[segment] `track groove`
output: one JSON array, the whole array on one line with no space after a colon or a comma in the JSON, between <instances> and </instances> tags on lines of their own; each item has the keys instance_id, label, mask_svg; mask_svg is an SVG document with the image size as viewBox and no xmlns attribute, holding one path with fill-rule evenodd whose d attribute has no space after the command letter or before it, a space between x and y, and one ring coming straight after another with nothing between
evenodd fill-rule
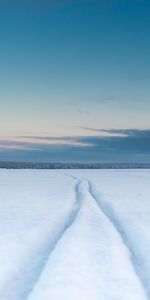
<instances>
[{"instance_id":1,"label":"track groove","mask_svg":"<svg viewBox=\"0 0 150 300\"><path fill-rule=\"evenodd\" d=\"M75 186L75 194L76 194L74 206L71 213L68 218L67 222L65 222L65 226L62 229L59 236L58 237L55 242L50 249L48 254L47 257L46 261L41 270L40 273L36 279L36 280L32 286L32 288L28 294L29 295L25 298L28 299L31 295L33 290L36 285L37 283L38 285L38 281L44 269L49 258L51 254L55 249L55 248L60 240L61 240L68 229L69 228L71 227L74 222L79 211L81 206L82 197L80 195L80 187L81 181L79 180Z\"/></svg>"},{"instance_id":2,"label":"track groove","mask_svg":"<svg viewBox=\"0 0 150 300\"><path fill-rule=\"evenodd\" d=\"M0 291L0 299L7 300L24 300L28 299L39 279L47 263L49 257L54 250L57 244L61 239L67 230L73 223L80 209L82 198L80 194L80 181L78 181L75 186L75 199L72 208L71 212L59 223L62 225L54 230L54 235L48 236L51 232L49 228L50 228L50 224L47 224L46 227L42 228L41 232L36 233L36 236L32 236L34 239L35 244L34 245L35 253L31 253L30 244L31 240L27 241L29 245L27 253L25 253L23 253L24 257L12 270L10 278L7 280ZM42 239L42 243L40 245L38 244L40 239ZM38 250L36 249L37 245L40 246ZM28 258L26 258L26 254L27 254Z\"/></svg>"},{"instance_id":3,"label":"track groove","mask_svg":"<svg viewBox=\"0 0 150 300\"><path fill-rule=\"evenodd\" d=\"M93 199L97 204L97 205L118 233L123 243L127 249L130 255L130 259L136 275L138 278L144 291L147 298L148 300L149 298L149 289L147 286L147 285L143 279L139 270L138 263L138 258L134 252L131 245L130 244L127 236L126 233L122 227L122 226L115 215L113 210L109 204L104 201L100 195L96 190L94 187L92 182L87 179L86 179L88 186L89 192Z\"/></svg>"},{"instance_id":4,"label":"track groove","mask_svg":"<svg viewBox=\"0 0 150 300\"><path fill-rule=\"evenodd\" d=\"M87 184L86 183L87 200L88 198L88 193L92 200L96 204L98 208L109 223L110 225L120 237L120 241L125 247L128 251L130 255L130 259L133 267L134 272L140 283L148 299L148 291L147 286L143 280L139 271L138 266L138 262L137 258L127 237L126 234L114 213L111 207L101 196L96 190L92 182L87 179L83 177L79 179L71 174L64 174L71 178L76 181L75 190L75 198L71 208L64 217L59 223L59 227L58 225L52 233L49 228L50 224L49 223L41 230L36 233L36 236L33 236L35 241L34 248L35 252L30 254L30 239L29 242L29 249L25 255L25 259L18 263L17 267L18 271L12 272L11 276L7 281L5 285L4 290L0 290L0 299L5 300L26 300L33 296L35 287L38 286L40 278L44 271L51 253L55 251L55 247L56 247L60 240L62 240L68 229L73 225L76 220L81 209L84 200L86 204L85 192L82 185L85 180ZM37 244L39 247L38 252L36 249ZM22 272L20 277L20 268ZM99 220L99 214L98 212L98 222ZM37 243L40 239L40 244Z\"/></svg>"}]
</instances>

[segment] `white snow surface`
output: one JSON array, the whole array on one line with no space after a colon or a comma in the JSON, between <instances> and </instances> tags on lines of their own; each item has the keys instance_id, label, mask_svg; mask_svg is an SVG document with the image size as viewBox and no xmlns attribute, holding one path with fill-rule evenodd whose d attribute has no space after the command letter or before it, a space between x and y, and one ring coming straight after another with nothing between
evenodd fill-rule
<instances>
[{"instance_id":1,"label":"white snow surface","mask_svg":"<svg viewBox=\"0 0 150 300\"><path fill-rule=\"evenodd\" d=\"M150 180L150 170L0 170L0 300L143 300L150 299L150 190L149 186Z\"/></svg>"}]
</instances>

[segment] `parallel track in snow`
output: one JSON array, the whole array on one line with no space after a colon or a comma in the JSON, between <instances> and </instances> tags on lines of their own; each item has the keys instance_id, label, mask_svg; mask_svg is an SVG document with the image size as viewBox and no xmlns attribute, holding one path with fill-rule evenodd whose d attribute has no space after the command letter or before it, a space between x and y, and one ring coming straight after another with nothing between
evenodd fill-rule
<instances>
[{"instance_id":1,"label":"parallel track in snow","mask_svg":"<svg viewBox=\"0 0 150 300\"><path fill-rule=\"evenodd\" d=\"M71 295L68 290L70 285L75 285L73 290L77 292L80 287L82 299L87 299L84 291L83 293L84 279L79 278L79 287L77 282L70 281L69 271L80 275L80 267L78 270L78 260L72 260L72 256L76 257L81 254L83 261L79 259L81 266L81 273L84 274L87 267L92 275L90 278L90 282L87 281L85 286L87 286L94 290L98 288L97 292L90 294L91 299L99 299L98 297L105 299L111 299L111 291L106 295L103 291L103 285L107 284L104 279L106 275L108 282L108 286L112 284L115 289L116 283L116 279L125 284L127 292L127 296L123 297L123 299L131 299L132 295L134 296L134 287L136 296L136 288L139 293L139 299L147 299L145 291L141 282L129 257L130 253L129 249L123 240L121 235L100 203L92 190L92 183L85 178L81 178L80 182L77 186L76 195L77 199L81 204L79 213L70 226L68 231L65 231L60 242L53 253L45 270L35 287L28 300L33 300L37 299L42 300L47 299L47 294L52 299L64 299L66 294L66 299L70 299ZM116 268L117 276L110 269L110 277L107 273L109 274L109 266L111 268L111 261L108 266L106 262L106 271L103 261L103 251L106 251L106 256L108 257L114 254L114 260L117 264L112 264ZM129 282L123 274L118 272L121 266L118 263L124 259L125 261L125 269L129 270ZM119 291L118 293L112 292L112 299L118 299ZM59 282L58 287L60 290L60 295L55 288L55 281ZM75 180L79 180L75 176L66 174ZM63 285L65 275L68 286ZM81 238L80 252L76 251L78 247ZM116 252L113 250L119 248L121 255ZM45 286L44 282L49 278L49 283ZM95 253L99 253L99 260L97 255L95 260L95 258ZM44 286L47 290L40 294L40 291L44 290ZM74 247L70 249L70 243L74 245ZM86 225L87 228L84 232L84 227ZM97 277L99 274L99 280ZM130 284L132 287L130 290Z\"/></svg>"},{"instance_id":2,"label":"parallel track in snow","mask_svg":"<svg viewBox=\"0 0 150 300\"><path fill-rule=\"evenodd\" d=\"M135 275L138 279L139 283L147 296L147 299L149 299L148 288L141 275L138 268L138 259L131 246L125 232L111 208L106 201L104 201L100 194L96 190L92 182L85 178L79 179L73 175L65 174L69 177L76 181L75 190L75 198L73 204L71 208L59 223L59 226L55 226L54 231L49 230L50 223L48 223L33 236L34 240L34 245L32 243L30 244L31 240L27 241L29 244L27 250L27 252L23 252L24 256L22 260L18 260L18 263L12 271L10 277L5 283L3 291L0 287L0 299L5 300L25 300L29 299L32 294L34 289L38 284L42 274L43 273L48 262L50 256L53 252L58 244L63 238L64 236L77 220L79 213L83 208L82 205L85 199L83 190L82 189L82 184L85 180L87 183L86 191L89 193L91 199L97 205L96 210L99 209L101 213L102 218L107 219L107 223L109 223L111 228L118 234L120 243L125 247L130 255L131 261Z\"/></svg>"},{"instance_id":3,"label":"parallel track in snow","mask_svg":"<svg viewBox=\"0 0 150 300\"><path fill-rule=\"evenodd\" d=\"M41 269L38 275L32 285L32 288L28 293L28 297L24 298L27 299L29 299L28 298L32 292L32 290L33 290L35 285L37 284L40 277L44 269L49 258L51 254L54 250L57 245L57 244L63 237L67 230L71 227L75 220L80 209L81 205L82 198L80 195L80 184L83 183L79 180L78 180L75 186L75 200L74 205L73 205L71 214L69 215L67 220L64 220L64 227L63 225L54 243L53 242L51 246L50 244L50 247L46 257L46 260ZM23 300L22 298L21 300Z\"/></svg>"},{"instance_id":4,"label":"parallel track in snow","mask_svg":"<svg viewBox=\"0 0 150 300\"><path fill-rule=\"evenodd\" d=\"M44 269L51 254L54 250L57 244L61 239L69 227L73 224L80 209L82 198L80 194L80 186L81 182L77 181L75 188L75 200L72 207L71 212L60 222L61 226L55 229L54 235L51 235L51 232L48 227L51 224L47 224L39 234L37 232L35 237L34 235L35 243L34 247L35 249L35 253L32 253L31 247L29 242L29 246L27 252L23 253L25 257L19 261L15 268L11 270L11 275L6 281L2 288L0 288L0 299L5 300L27 300L38 281ZM43 242L39 245L40 238ZM39 248L37 252L37 248L36 250L37 244ZM44 237L40 235L43 233ZM28 257L26 259L26 253Z\"/></svg>"},{"instance_id":5,"label":"parallel track in snow","mask_svg":"<svg viewBox=\"0 0 150 300\"><path fill-rule=\"evenodd\" d=\"M128 238L126 233L122 226L115 215L113 210L111 206L107 203L109 202L104 201L100 194L100 193L97 192L92 182L85 178L83 178L87 181L88 185L89 192L93 199L97 204L97 205L118 233L123 243L127 249L130 255L130 259L136 275L137 275L138 278L140 283L144 290L147 299L150 299L149 287L143 278L143 277L140 271L138 262L138 258L131 245Z\"/></svg>"},{"instance_id":6,"label":"parallel track in snow","mask_svg":"<svg viewBox=\"0 0 150 300\"><path fill-rule=\"evenodd\" d=\"M130 259L134 270L136 275L138 278L141 285L144 290L145 294L148 299L150 299L150 289L149 285L141 273L141 267L143 266L139 266L139 258L136 254L131 245L127 235L122 225L118 220L114 213L113 209L109 204L109 203L104 200L103 200L102 196L98 193L94 187L93 183L91 181L84 177L83 178L82 176L81 181L85 180L87 182L88 186L88 190L91 196L96 203L98 207L115 229L119 235L124 245L127 249L130 255ZM72 175L66 175L71 177L76 180L78 179L76 176Z\"/></svg>"}]
</instances>

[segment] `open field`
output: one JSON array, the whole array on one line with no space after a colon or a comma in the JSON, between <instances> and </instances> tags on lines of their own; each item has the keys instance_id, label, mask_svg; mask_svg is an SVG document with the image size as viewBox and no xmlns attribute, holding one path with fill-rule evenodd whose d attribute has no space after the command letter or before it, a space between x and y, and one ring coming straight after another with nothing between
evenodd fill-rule
<instances>
[{"instance_id":1,"label":"open field","mask_svg":"<svg viewBox=\"0 0 150 300\"><path fill-rule=\"evenodd\" d=\"M150 260L149 256L150 250L150 170L0 170L0 300L145 300L150 298Z\"/></svg>"}]
</instances>

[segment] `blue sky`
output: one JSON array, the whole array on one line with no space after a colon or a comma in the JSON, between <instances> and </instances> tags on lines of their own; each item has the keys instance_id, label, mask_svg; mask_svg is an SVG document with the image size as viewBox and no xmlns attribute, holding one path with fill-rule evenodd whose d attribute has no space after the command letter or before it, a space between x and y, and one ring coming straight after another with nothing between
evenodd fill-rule
<instances>
[{"instance_id":1,"label":"blue sky","mask_svg":"<svg viewBox=\"0 0 150 300\"><path fill-rule=\"evenodd\" d=\"M150 2L145 0L116 0L50 1L11 1L7 0L0 3L0 116L1 123L0 130L0 160L27 160L48 161L55 160L64 161L68 160L73 161L150 161L149 133L150 95L150 61L149 57L150 49L150 40L149 36L150 24ZM135 135L130 134L134 131Z\"/></svg>"}]
</instances>

